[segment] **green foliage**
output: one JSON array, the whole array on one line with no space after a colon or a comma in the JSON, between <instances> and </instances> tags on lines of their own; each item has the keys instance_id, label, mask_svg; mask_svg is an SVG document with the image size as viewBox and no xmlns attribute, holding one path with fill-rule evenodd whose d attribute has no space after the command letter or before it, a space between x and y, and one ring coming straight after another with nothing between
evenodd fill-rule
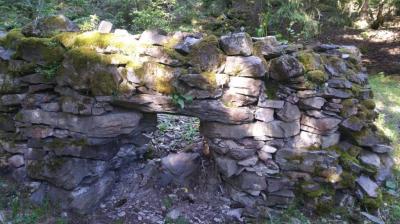
<instances>
[{"instance_id":1,"label":"green foliage","mask_svg":"<svg viewBox=\"0 0 400 224\"><path fill-rule=\"evenodd\" d=\"M193 97L192 96L188 96L177 93L173 93L175 94L172 94L172 102L173 104L178 106L180 109L184 109L185 107L185 103L191 103L193 101Z\"/></svg>"},{"instance_id":2,"label":"green foliage","mask_svg":"<svg viewBox=\"0 0 400 224\"><path fill-rule=\"evenodd\" d=\"M46 80L51 80L55 77L60 66L59 64L52 64L50 65L41 67L37 67L34 71L44 76Z\"/></svg>"}]
</instances>

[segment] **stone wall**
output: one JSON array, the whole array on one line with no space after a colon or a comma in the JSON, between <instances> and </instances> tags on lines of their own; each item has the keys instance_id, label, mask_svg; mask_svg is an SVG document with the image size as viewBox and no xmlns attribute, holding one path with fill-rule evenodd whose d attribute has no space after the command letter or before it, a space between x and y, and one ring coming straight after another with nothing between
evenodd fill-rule
<instances>
[{"instance_id":1,"label":"stone wall","mask_svg":"<svg viewBox=\"0 0 400 224\"><path fill-rule=\"evenodd\" d=\"M179 32L169 34L156 30L146 31L140 35L132 35L123 30L94 32L78 32L76 26L64 16L43 19L36 26L30 25L21 30L12 30L0 38L0 135L0 170L32 188L32 200L39 202L45 197L61 203L63 207L84 213L95 207L113 185L121 168L142 157L146 151L147 133L155 131L157 112L199 117L201 121L201 132L233 200L248 208L285 207L296 197L303 197L311 208L322 211L336 203L343 205L356 202L368 208L379 206L381 202L380 186L391 174L392 160L389 154L392 149L385 138L378 133L373 121L377 116L366 71L361 64L361 56L357 48L350 46L325 45L309 46L280 44L274 37L252 38L247 33L237 33L219 37Z\"/></svg>"}]
</instances>

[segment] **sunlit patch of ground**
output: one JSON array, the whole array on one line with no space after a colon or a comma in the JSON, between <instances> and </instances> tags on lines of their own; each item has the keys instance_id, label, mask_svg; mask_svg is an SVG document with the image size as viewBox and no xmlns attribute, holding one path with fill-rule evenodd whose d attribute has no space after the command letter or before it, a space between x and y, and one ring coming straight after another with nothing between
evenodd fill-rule
<instances>
[{"instance_id":1,"label":"sunlit patch of ground","mask_svg":"<svg viewBox=\"0 0 400 224\"><path fill-rule=\"evenodd\" d=\"M378 118L375 122L377 126L393 143L394 149L395 147L394 155L397 167L400 171L400 104L400 76L385 76L383 73L370 77L370 83L375 95L375 99L377 107L377 109L380 114Z\"/></svg>"}]
</instances>

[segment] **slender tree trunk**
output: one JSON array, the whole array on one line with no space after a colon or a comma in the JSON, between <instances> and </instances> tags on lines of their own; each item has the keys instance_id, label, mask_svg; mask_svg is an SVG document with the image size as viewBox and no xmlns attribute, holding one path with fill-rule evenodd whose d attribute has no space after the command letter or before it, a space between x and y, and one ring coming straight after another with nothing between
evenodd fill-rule
<instances>
[{"instance_id":1,"label":"slender tree trunk","mask_svg":"<svg viewBox=\"0 0 400 224\"><path fill-rule=\"evenodd\" d=\"M369 0L364 0L364 1L361 7L360 11L359 15L360 13L360 19L364 20L368 20L369 10Z\"/></svg>"},{"instance_id":2,"label":"slender tree trunk","mask_svg":"<svg viewBox=\"0 0 400 224\"><path fill-rule=\"evenodd\" d=\"M377 16L375 21L372 23L371 28L374 29L380 29L378 28L384 24L384 16L383 14L384 2L382 1L379 3Z\"/></svg>"}]
</instances>

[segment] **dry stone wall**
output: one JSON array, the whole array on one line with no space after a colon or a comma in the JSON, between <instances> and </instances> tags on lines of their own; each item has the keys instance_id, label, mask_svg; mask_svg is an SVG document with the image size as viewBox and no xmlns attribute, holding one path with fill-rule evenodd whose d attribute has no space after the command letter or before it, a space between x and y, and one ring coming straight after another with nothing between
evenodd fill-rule
<instances>
[{"instance_id":1,"label":"dry stone wall","mask_svg":"<svg viewBox=\"0 0 400 224\"><path fill-rule=\"evenodd\" d=\"M392 149L373 124L376 114L366 71L361 64L361 54L357 48L351 46L323 45L310 46L281 44L274 37L254 38L245 33L228 34L219 38L211 35L178 32L170 34L157 30L150 30L136 36L120 29L112 33L81 32L64 16L45 18L35 26L29 25L21 30L13 30L1 36L0 43L0 165L1 171L32 187L32 200L39 202L45 197L61 203L63 207L84 213L95 207L112 187L120 169L131 162L143 157L149 140L146 136L156 128L156 113L167 113L198 117L201 121L201 132L233 200L248 208L285 207L296 197L304 198L310 208L322 211L336 204L343 206L356 203L368 208L375 208L381 204L380 186L391 174L392 160L389 154Z\"/></svg>"}]
</instances>

